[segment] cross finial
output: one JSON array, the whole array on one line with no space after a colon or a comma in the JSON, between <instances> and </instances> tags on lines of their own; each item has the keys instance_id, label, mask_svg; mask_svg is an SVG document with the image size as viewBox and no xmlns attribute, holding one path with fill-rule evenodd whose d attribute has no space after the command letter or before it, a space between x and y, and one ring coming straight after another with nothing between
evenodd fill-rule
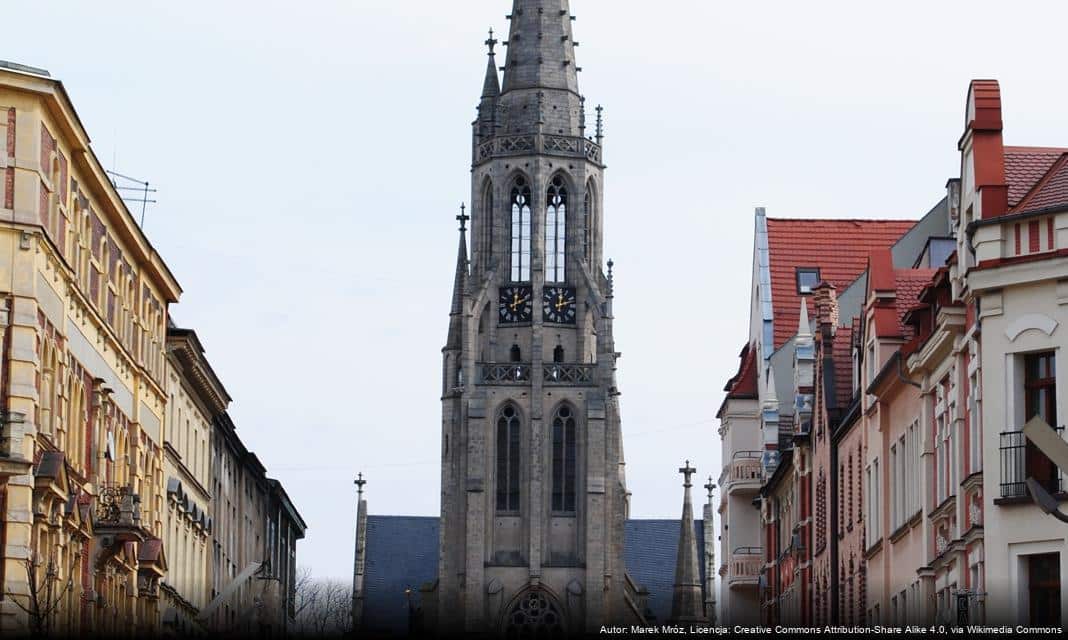
<instances>
[{"instance_id":1,"label":"cross finial","mask_svg":"<svg viewBox=\"0 0 1068 640\"><path fill-rule=\"evenodd\" d=\"M489 51L489 55L494 55L494 48L498 41L494 37L494 32L492 26L489 30L489 38L484 42L488 47Z\"/></svg>"},{"instance_id":2,"label":"cross finial","mask_svg":"<svg viewBox=\"0 0 1068 640\"><path fill-rule=\"evenodd\" d=\"M465 203L461 203L461 214L455 218L460 222L460 231L462 232L466 231L466 222L471 219L466 213L466 207Z\"/></svg>"},{"instance_id":3,"label":"cross finial","mask_svg":"<svg viewBox=\"0 0 1068 640\"><path fill-rule=\"evenodd\" d=\"M362 472L360 472L357 479L354 482L358 489L358 497L362 500L363 488L366 483L367 485L367 480L364 479Z\"/></svg>"},{"instance_id":4,"label":"cross finial","mask_svg":"<svg viewBox=\"0 0 1068 640\"><path fill-rule=\"evenodd\" d=\"M717 486L713 482L712 476L709 476L708 483L703 486L708 492L709 503L713 498L713 492Z\"/></svg>"},{"instance_id":5,"label":"cross finial","mask_svg":"<svg viewBox=\"0 0 1068 640\"><path fill-rule=\"evenodd\" d=\"M690 466L690 461L686 459L686 463L685 467L679 469L679 472L684 475L684 487L688 488L692 487L691 476L696 473L696 469Z\"/></svg>"}]
</instances>

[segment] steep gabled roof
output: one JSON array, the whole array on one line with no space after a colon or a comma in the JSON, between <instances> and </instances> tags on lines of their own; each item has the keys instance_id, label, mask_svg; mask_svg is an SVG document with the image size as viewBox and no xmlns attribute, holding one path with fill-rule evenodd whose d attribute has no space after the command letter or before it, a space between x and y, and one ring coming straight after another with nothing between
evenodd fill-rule
<instances>
[{"instance_id":1,"label":"steep gabled roof","mask_svg":"<svg viewBox=\"0 0 1068 640\"><path fill-rule=\"evenodd\" d=\"M1044 176L1038 181L1013 212L1020 213L1026 213L1040 211L1060 206L1068 205L1068 152L1059 157Z\"/></svg>"},{"instance_id":2,"label":"steep gabled roof","mask_svg":"<svg viewBox=\"0 0 1068 640\"><path fill-rule=\"evenodd\" d=\"M1068 153L1068 149L1058 148L1006 146L1004 152L1005 179L1008 185L1008 203L1010 208L1016 208L1032 189L1049 171L1058 160Z\"/></svg>"},{"instance_id":3,"label":"steep gabled roof","mask_svg":"<svg viewBox=\"0 0 1068 640\"><path fill-rule=\"evenodd\" d=\"M739 354L739 368L735 376L730 379L724 388L728 398L754 398L758 396L756 362L756 350L748 343Z\"/></svg>"},{"instance_id":4,"label":"steep gabled roof","mask_svg":"<svg viewBox=\"0 0 1068 640\"><path fill-rule=\"evenodd\" d=\"M866 268L870 253L877 249L888 249L917 223L909 220L793 219L767 218L769 259L774 317L774 341L776 350L794 336L799 320L801 295L797 292L796 269L803 267L819 267L821 279L844 291Z\"/></svg>"}]
</instances>

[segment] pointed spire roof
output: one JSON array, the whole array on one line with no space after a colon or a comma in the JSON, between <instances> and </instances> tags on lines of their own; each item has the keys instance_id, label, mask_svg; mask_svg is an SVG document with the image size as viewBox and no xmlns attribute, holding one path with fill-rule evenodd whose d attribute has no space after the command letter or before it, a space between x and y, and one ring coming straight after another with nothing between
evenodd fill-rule
<instances>
[{"instance_id":1,"label":"pointed spire roof","mask_svg":"<svg viewBox=\"0 0 1068 640\"><path fill-rule=\"evenodd\" d=\"M803 297L800 301L800 307L798 327L796 336L798 340L812 339L812 334L808 311L807 300Z\"/></svg>"},{"instance_id":2,"label":"pointed spire roof","mask_svg":"<svg viewBox=\"0 0 1068 640\"><path fill-rule=\"evenodd\" d=\"M503 89L505 93L519 89L561 89L577 93L578 87L571 23L571 16L568 0L514 0L512 9Z\"/></svg>"},{"instance_id":3,"label":"pointed spire roof","mask_svg":"<svg viewBox=\"0 0 1068 640\"><path fill-rule=\"evenodd\" d=\"M457 218L460 222L460 236L454 280L454 285L450 315L450 324L446 348L459 350L462 346L462 329L463 301L466 288L468 272L468 257L466 237L466 222L471 218L465 213L466 206L461 204L461 213Z\"/></svg>"},{"instance_id":4,"label":"pointed spire roof","mask_svg":"<svg viewBox=\"0 0 1068 640\"><path fill-rule=\"evenodd\" d=\"M684 498L677 555L671 617L672 622L699 621L705 619L704 612L703 593L699 569L699 561L691 496L692 476L696 471L688 462L678 471L684 475Z\"/></svg>"},{"instance_id":5,"label":"pointed spire roof","mask_svg":"<svg viewBox=\"0 0 1068 640\"><path fill-rule=\"evenodd\" d=\"M494 37L494 33L491 27L489 31L489 37L485 43L488 48L488 58L487 69L482 94L482 98L494 98L500 95L500 87L497 70L494 47L498 42Z\"/></svg>"},{"instance_id":6,"label":"pointed spire roof","mask_svg":"<svg viewBox=\"0 0 1068 640\"><path fill-rule=\"evenodd\" d=\"M539 133L580 137L584 131L582 100L578 88L578 71L575 60L575 43L572 36L572 20L568 0L513 0L508 40L503 43L508 47L497 106L500 118L496 125L501 133L509 135L527 135ZM484 93L493 90L496 74L494 69L492 79L487 71Z\"/></svg>"}]
</instances>

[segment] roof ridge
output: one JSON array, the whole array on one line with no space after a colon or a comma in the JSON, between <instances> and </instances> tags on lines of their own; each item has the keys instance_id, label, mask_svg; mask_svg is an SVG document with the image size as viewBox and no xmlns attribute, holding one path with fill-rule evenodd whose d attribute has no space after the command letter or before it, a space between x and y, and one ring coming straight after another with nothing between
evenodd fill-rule
<instances>
[{"instance_id":1,"label":"roof ridge","mask_svg":"<svg viewBox=\"0 0 1068 640\"><path fill-rule=\"evenodd\" d=\"M813 218L809 217L799 218L767 217L767 221L804 222L852 222L867 223L871 222L882 223L903 223L914 224L919 221L914 219L904 218L876 218L872 219L866 218Z\"/></svg>"},{"instance_id":2,"label":"roof ridge","mask_svg":"<svg viewBox=\"0 0 1068 640\"><path fill-rule=\"evenodd\" d=\"M1068 147L1050 147L1011 145L1005 145L1003 149L1005 153L1064 153L1068 152Z\"/></svg>"},{"instance_id":3,"label":"roof ridge","mask_svg":"<svg viewBox=\"0 0 1068 640\"><path fill-rule=\"evenodd\" d=\"M1030 202L1037 196L1050 180L1058 174L1068 160L1068 149L1061 151L1061 157L1056 160L1039 180L1034 183L1024 196L1009 212L1023 211Z\"/></svg>"}]
</instances>

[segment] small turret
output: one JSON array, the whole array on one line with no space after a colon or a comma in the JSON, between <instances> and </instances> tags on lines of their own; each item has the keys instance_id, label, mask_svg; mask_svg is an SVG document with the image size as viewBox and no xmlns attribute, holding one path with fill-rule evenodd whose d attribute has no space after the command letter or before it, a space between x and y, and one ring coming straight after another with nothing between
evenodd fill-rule
<instances>
[{"instance_id":1,"label":"small turret","mask_svg":"<svg viewBox=\"0 0 1068 640\"><path fill-rule=\"evenodd\" d=\"M699 572L699 561L691 496L692 476L696 471L687 461L686 466L678 470L684 477L684 498L676 565L671 617L672 623L705 621L703 592Z\"/></svg>"}]
</instances>

